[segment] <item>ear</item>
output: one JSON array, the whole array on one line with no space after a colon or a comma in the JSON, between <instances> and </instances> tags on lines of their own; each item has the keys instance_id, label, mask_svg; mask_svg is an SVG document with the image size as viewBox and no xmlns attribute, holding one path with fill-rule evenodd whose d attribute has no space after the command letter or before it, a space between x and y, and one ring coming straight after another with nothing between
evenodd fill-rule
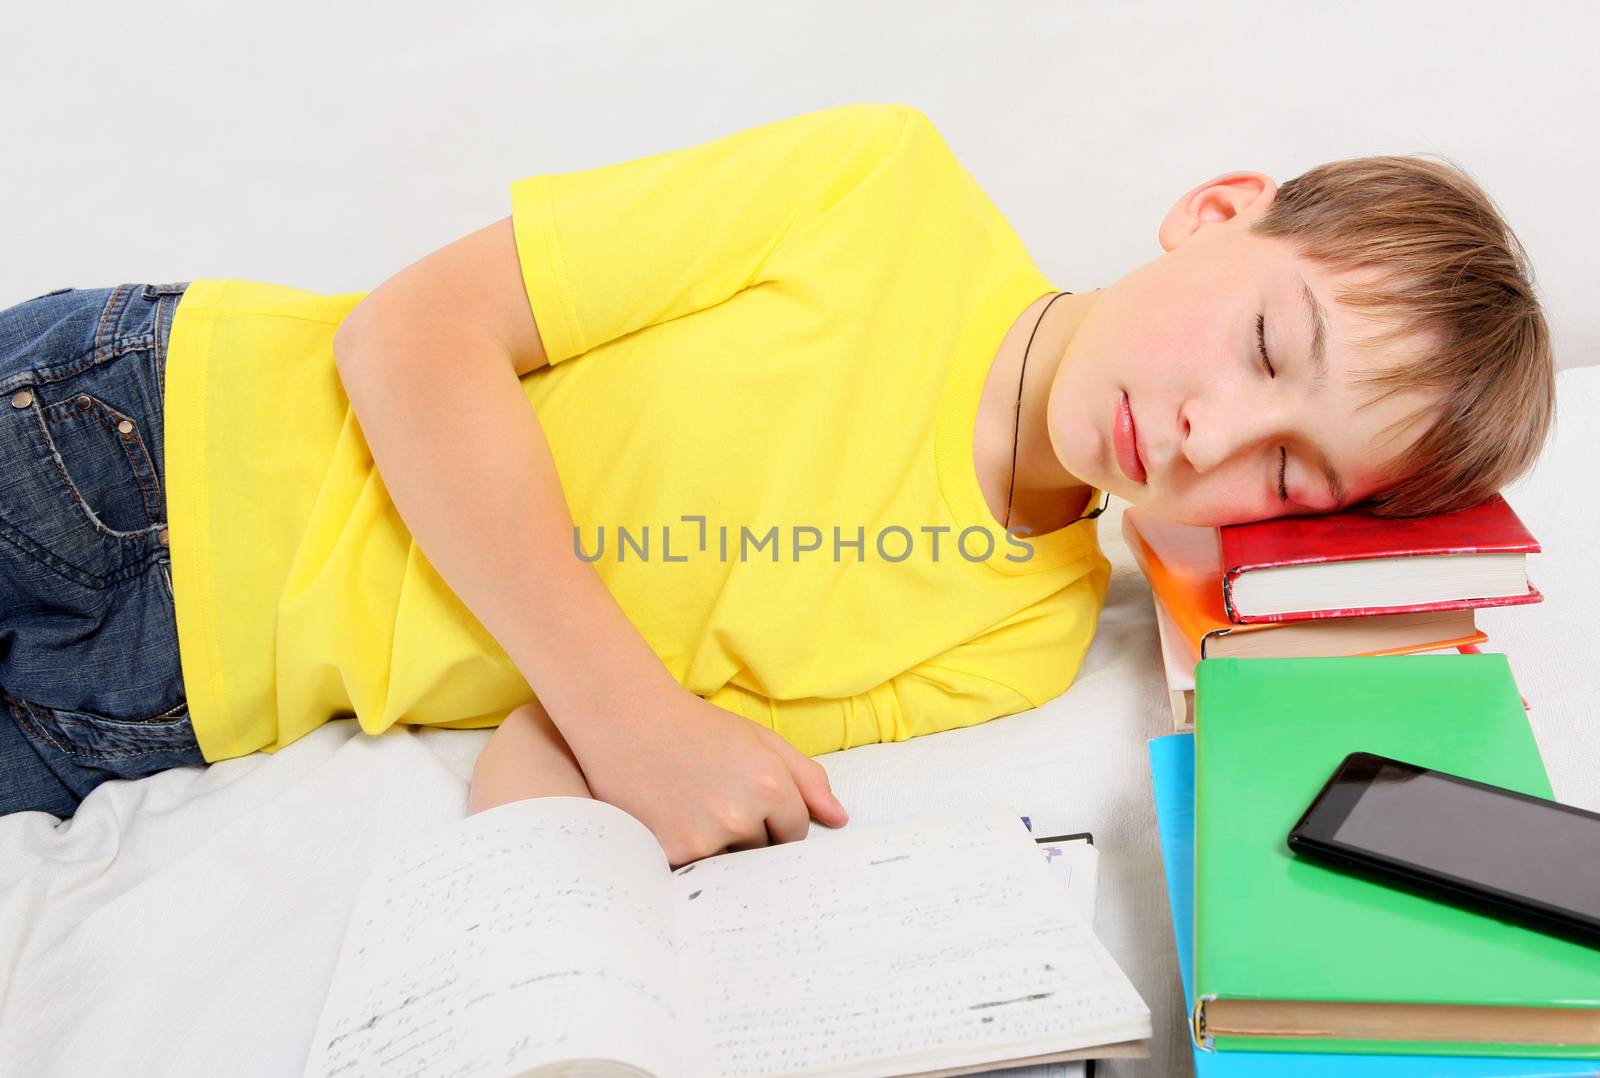
<instances>
[{"instance_id":1,"label":"ear","mask_svg":"<svg viewBox=\"0 0 1600 1078\"><path fill-rule=\"evenodd\" d=\"M1180 197L1167 214L1158 230L1158 239L1164 250L1171 251L1207 225L1235 221L1244 226L1262 215L1275 197L1277 186L1271 178L1259 172L1239 171L1224 174L1195 187Z\"/></svg>"}]
</instances>

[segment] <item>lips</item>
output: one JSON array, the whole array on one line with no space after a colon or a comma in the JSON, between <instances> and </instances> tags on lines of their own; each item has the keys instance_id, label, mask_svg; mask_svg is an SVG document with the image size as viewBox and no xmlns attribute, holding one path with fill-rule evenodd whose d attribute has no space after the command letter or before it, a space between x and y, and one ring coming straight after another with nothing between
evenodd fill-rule
<instances>
[{"instance_id":1,"label":"lips","mask_svg":"<svg viewBox=\"0 0 1600 1078\"><path fill-rule=\"evenodd\" d=\"M1123 391L1119 396L1118 405L1113 424L1113 442L1118 464L1125 475L1134 483L1145 484L1146 472L1137 448L1137 433L1128 396Z\"/></svg>"}]
</instances>

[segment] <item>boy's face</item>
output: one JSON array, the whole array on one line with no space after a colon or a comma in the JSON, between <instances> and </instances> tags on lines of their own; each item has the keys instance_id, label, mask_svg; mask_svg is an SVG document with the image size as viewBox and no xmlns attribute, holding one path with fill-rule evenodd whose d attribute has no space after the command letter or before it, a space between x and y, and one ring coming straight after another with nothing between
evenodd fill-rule
<instances>
[{"instance_id":1,"label":"boy's face","mask_svg":"<svg viewBox=\"0 0 1600 1078\"><path fill-rule=\"evenodd\" d=\"M1356 349L1351 340L1379 328L1333 302L1335 288L1362 278L1329 274L1296 255L1287 241L1250 236L1246 228L1270 206L1277 187L1260 173L1231 173L1189 191L1169 212L1158 235L1166 253L1101 290L1071 337L1050 389L1047 424L1056 455L1072 475L1170 520L1209 526L1335 510L1323 459L1344 489L1341 507L1381 492L1385 465L1407 450L1436 414L1437 396L1406 390L1362 409L1374 391L1350 386L1351 373L1389 367L1416 354L1424 342L1406 341L1378 355ZM1127 395L1144 476L1131 478L1119 464L1115 434L1122 393ZM1326 380L1317 385L1311 357L1316 332L1302 292L1302 279L1325 311ZM1383 428L1425 405L1423 416L1382 439ZM1271 376L1258 348L1257 317L1261 315ZM1288 498L1280 499L1280 466Z\"/></svg>"}]
</instances>

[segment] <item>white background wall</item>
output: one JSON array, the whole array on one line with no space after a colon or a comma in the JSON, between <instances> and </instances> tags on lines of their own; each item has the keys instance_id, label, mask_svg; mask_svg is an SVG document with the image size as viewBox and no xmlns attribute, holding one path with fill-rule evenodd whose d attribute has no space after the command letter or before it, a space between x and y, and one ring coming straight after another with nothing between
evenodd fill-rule
<instances>
[{"instance_id":1,"label":"white background wall","mask_svg":"<svg viewBox=\"0 0 1600 1078\"><path fill-rule=\"evenodd\" d=\"M1155 228L1174 200L1197 183L1234 168L1260 169L1281 181L1327 159L1426 150L1446 155L1485 185L1529 250L1564 366L1600 363L1600 307L1590 301L1588 264L1596 234L1590 196L1600 158L1592 137L1600 96L1584 74L1600 32L1600 12L1585 4L1213 2L1207 5L863 2L475 3L276 0L251 6L164 0L160 3L12 5L0 43L1 307L57 287L239 275L328 292L365 290L432 249L509 213L506 185L524 174L593 166L687 145L783 116L852 100L905 101L927 112L1061 288L1086 292L1159 255Z\"/></svg>"}]
</instances>

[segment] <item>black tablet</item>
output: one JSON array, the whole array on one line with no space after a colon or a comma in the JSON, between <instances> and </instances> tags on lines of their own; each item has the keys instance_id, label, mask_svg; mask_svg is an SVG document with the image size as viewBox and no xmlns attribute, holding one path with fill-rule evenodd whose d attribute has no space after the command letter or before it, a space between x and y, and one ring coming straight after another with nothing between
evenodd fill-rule
<instances>
[{"instance_id":1,"label":"black tablet","mask_svg":"<svg viewBox=\"0 0 1600 1078\"><path fill-rule=\"evenodd\" d=\"M1287 837L1290 850L1330 865L1600 947L1600 814L1374 754L1359 752L1347 755Z\"/></svg>"}]
</instances>

